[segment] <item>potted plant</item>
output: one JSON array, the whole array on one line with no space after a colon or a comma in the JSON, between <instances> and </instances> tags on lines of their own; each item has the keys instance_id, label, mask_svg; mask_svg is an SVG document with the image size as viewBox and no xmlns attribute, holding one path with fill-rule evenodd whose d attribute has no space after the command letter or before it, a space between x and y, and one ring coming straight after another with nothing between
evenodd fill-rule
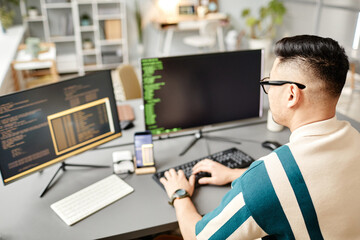
<instances>
[{"instance_id":1,"label":"potted plant","mask_svg":"<svg viewBox=\"0 0 360 240\"><path fill-rule=\"evenodd\" d=\"M138 40L137 51L140 57L142 57L144 53L143 30L142 16L141 13L139 3L138 1L135 1L135 13L136 23L138 35Z\"/></svg>"},{"instance_id":2,"label":"potted plant","mask_svg":"<svg viewBox=\"0 0 360 240\"><path fill-rule=\"evenodd\" d=\"M89 15L85 13L86 14L81 15L81 20L80 18L81 22L81 26L87 26L91 25L91 19Z\"/></svg>"},{"instance_id":3,"label":"potted plant","mask_svg":"<svg viewBox=\"0 0 360 240\"><path fill-rule=\"evenodd\" d=\"M84 40L83 43L83 49L88 50L93 48L94 47L93 43L91 39L88 38Z\"/></svg>"},{"instance_id":4,"label":"potted plant","mask_svg":"<svg viewBox=\"0 0 360 240\"><path fill-rule=\"evenodd\" d=\"M31 55L32 58L37 58L40 51L41 51L40 44L40 38L28 37L25 42L26 42L26 52Z\"/></svg>"},{"instance_id":5,"label":"potted plant","mask_svg":"<svg viewBox=\"0 0 360 240\"><path fill-rule=\"evenodd\" d=\"M12 26L15 15L15 13L13 9L14 6L19 4L19 0L0 0L0 22L4 31L10 27Z\"/></svg>"},{"instance_id":6,"label":"potted plant","mask_svg":"<svg viewBox=\"0 0 360 240\"><path fill-rule=\"evenodd\" d=\"M33 18L37 16L38 15L38 11L36 7L34 6L30 6L28 9L28 14L30 18Z\"/></svg>"},{"instance_id":7,"label":"potted plant","mask_svg":"<svg viewBox=\"0 0 360 240\"><path fill-rule=\"evenodd\" d=\"M260 7L258 16L256 17L251 14L251 10L249 8L242 10L242 17L245 18L245 22L249 29L249 48L265 48L265 52L268 52L264 55L269 55L269 51L271 47L272 40L275 36L276 32L276 27L283 23L283 17L286 12L286 8L282 2L278 0L272 0L265 6Z\"/></svg>"}]
</instances>

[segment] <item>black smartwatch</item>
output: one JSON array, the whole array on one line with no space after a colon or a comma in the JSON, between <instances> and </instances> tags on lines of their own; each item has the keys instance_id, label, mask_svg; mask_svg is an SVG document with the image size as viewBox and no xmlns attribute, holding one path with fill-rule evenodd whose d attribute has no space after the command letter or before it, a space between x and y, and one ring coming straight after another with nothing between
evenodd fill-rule
<instances>
[{"instance_id":1,"label":"black smartwatch","mask_svg":"<svg viewBox=\"0 0 360 240\"><path fill-rule=\"evenodd\" d=\"M186 190L182 189L179 189L175 191L171 197L169 202L168 203L173 206L173 204L175 200L176 199L180 199L188 197L190 197L190 195Z\"/></svg>"}]
</instances>

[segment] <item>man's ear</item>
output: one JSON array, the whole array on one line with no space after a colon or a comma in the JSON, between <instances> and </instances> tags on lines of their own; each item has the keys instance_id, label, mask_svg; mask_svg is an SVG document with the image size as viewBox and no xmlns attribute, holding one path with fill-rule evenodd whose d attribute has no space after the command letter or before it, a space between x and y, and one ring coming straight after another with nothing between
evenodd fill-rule
<instances>
[{"instance_id":1,"label":"man's ear","mask_svg":"<svg viewBox=\"0 0 360 240\"><path fill-rule=\"evenodd\" d=\"M289 84L288 91L288 101L287 106L288 108L292 108L296 107L299 103L301 99L302 95L301 90L294 84Z\"/></svg>"}]
</instances>

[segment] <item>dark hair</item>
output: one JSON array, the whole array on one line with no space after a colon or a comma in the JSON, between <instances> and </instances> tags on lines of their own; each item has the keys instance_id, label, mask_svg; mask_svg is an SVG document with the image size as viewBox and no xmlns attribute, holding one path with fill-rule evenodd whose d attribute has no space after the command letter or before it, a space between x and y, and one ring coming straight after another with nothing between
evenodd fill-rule
<instances>
[{"instance_id":1,"label":"dark hair","mask_svg":"<svg viewBox=\"0 0 360 240\"><path fill-rule=\"evenodd\" d=\"M300 67L305 68L304 70L312 73L317 78L321 80L325 83L325 87L332 96L339 96L345 83L347 72L349 68L349 61L344 49L338 44L338 42L330 38L323 38L318 36L306 35L298 35L300 36L287 37L278 41L275 46L275 55L280 58L280 63L291 62L298 62Z\"/></svg>"}]
</instances>

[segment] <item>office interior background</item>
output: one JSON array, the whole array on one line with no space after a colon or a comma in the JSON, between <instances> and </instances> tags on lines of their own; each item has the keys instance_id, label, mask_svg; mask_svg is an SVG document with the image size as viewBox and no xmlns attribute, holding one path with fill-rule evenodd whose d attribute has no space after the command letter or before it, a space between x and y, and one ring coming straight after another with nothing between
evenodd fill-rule
<instances>
[{"instance_id":1,"label":"office interior background","mask_svg":"<svg viewBox=\"0 0 360 240\"><path fill-rule=\"evenodd\" d=\"M179 5L197 4L209 1L187 0L119 0L126 5L126 18L121 20L126 24L126 28L122 27L123 35L126 39L126 45L127 63L134 67L140 84L141 84L140 58L147 57L173 56L233 50L244 50L249 48L248 28L241 14L244 9L249 8L256 16L260 7L268 4L271 0L217 0L217 13L227 17L229 23L222 27L224 45L225 49L221 49L216 45L210 49L202 49L185 44L183 39L198 33L198 30L184 31L175 31L168 52L164 53L164 43L166 36L165 31L156 26L155 22L160 19L172 19L177 13ZM348 79L338 105L339 112L355 120L360 122L360 55L358 51L360 36L360 2L356 0L282 0L286 9L282 24L277 27L276 35L272 38L272 45L282 37L303 34L312 34L335 39L346 49L353 67L353 72L349 70ZM15 13L14 25L9 28L5 33L0 34L0 92L1 96L15 91L10 63L16 58L17 46L9 54L9 45L3 44L4 40L11 42L13 28L22 27L19 43L24 43L28 37L42 36L42 25L44 20L38 21L29 21L24 15L20 5L11 5ZM59 81L95 71L94 69L84 69L79 72L77 67L75 71L59 71ZM56 44L57 57L63 53L77 53L74 43ZM265 60L265 76L269 74L274 57L270 46L270 54ZM35 2L39 9L44 1L67 2L66 0L27 0L27 2ZM228 41L232 33L236 33L236 42L235 47ZM141 16L141 22L142 40L140 40L138 25L138 16ZM56 15L48 14L49 24ZM106 68L116 70L121 64ZM119 102L125 100L123 96L118 97ZM33 25L30 30L25 28ZM93 2L87 0L83 2ZM77 41L73 38L72 42Z\"/></svg>"},{"instance_id":2,"label":"office interior background","mask_svg":"<svg viewBox=\"0 0 360 240\"><path fill-rule=\"evenodd\" d=\"M342 1L330 0L283 0L286 10L282 24L276 28L276 34L273 38L272 44L283 37L300 34L312 34L334 38L345 48L355 66L356 72L359 72L359 55L357 49L359 45L359 35L356 35L356 29L360 27L357 23L360 9L360 3L356 0L346 0ZM136 69L140 82L139 58L144 57L154 57L163 55L161 48L166 34L153 24L158 18L168 20L178 14L176 8L181 4L185 5L202 3L201 1L191 0L124 0L126 7L126 18L124 24L126 24L126 30L127 46L128 62ZM236 1L232 0L217 0L217 12L227 15L229 23L222 29L225 50L230 49L226 42L229 32L236 32L237 38L236 49L249 49L248 38L248 27L241 15L244 8L249 8L255 16L258 15L259 8L266 5L270 0L259 0L255 1L247 0ZM184 38L193 35L195 31L175 31L172 37L171 46L166 54L170 56L175 55L197 54L201 52L198 48L184 44ZM358 91L354 91L354 87L346 88L339 104L339 111L359 120L357 114L359 108L355 102L359 101ZM30 23L22 18L27 7L29 7L31 0L26 0L25 9L21 10L21 4L17 6L10 4L15 13L14 25L25 25L32 30L24 30L23 40L36 34L43 28L38 21ZM4 94L14 91L11 79L10 66L3 66L2 81L0 93ZM273 59L271 58L265 61L265 75L269 72ZM139 37L138 25L139 15L141 19L142 38ZM57 49L57 56L63 51L75 51L63 47ZM40 9L42 0L35 0L35 5ZM60 71L60 78L68 78L70 73L63 74ZM4 58L15 58L15 53L1 57ZM12 59L3 59L7 65ZM354 74L355 82L358 82L358 75ZM48 14L49 22L51 22L52 14ZM216 47L209 51L220 51ZM81 75L90 71L80 71ZM52 2L68 2L64 1L49 1ZM74 75L80 72L74 71ZM2 48L7 48L3 44ZM231 50L235 50L232 45Z\"/></svg>"}]
</instances>

